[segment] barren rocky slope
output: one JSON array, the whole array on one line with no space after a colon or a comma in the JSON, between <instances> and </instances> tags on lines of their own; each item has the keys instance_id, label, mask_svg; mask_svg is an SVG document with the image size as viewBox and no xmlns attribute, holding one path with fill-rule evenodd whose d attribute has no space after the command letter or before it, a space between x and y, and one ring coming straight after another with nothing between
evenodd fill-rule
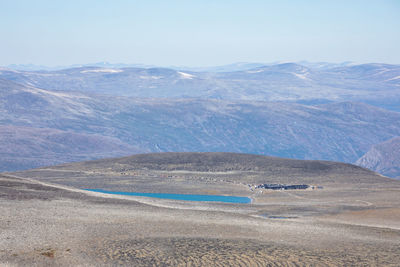
<instances>
[{"instance_id":1,"label":"barren rocky slope","mask_svg":"<svg viewBox=\"0 0 400 267\"><path fill-rule=\"evenodd\" d=\"M48 128L40 128L21 126L0 126L0 145L1 149L0 154L0 170L17 170L22 168L54 165L66 162L70 162L94 159L101 157L113 157L125 155L129 155L144 151L138 149L131 145L122 142L116 138L103 136L99 134L87 134Z\"/></svg>"},{"instance_id":2,"label":"barren rocky slope","mask_svg":"<svg viewBox=\"0 0 400 267\"><path fill-rule=\"evenodd\" d=\"M389 177L400 179L400 137L396 137L376 145L375 145L356 162L357 165L373 170Z\"/></svg>"},{"instance_id":3,"label":"barren rocky slope","mask_svg":"<svg viewBox=\"0 0 400 267\"><path fill-rule=\"evenodd\" d=\"M9 81L0 81L0 124L4 132L9 132L14 127L21 127L18 135L2 135L3 151L10 151L2 159L13 157L21 169L53 164L59 162L127 155L142 152L183 151L225 151L264 154L290 158L331 160L353 162L363 155L372 145L400 135L400 114L360 103L345 102L313 106L283 103L189 99L137 99L84 94L80 93L49 91L30 86L25 86ZM20 161L16 157L16 147L6 144L33 144L35 138L49 144L50 141L42 128L52 129L61 134L70 136L66 139L59 139L60 146L48 145L36 147L28 145L24 147L25 155L41 153L43 161L28 160L22 155ZM91 144L97 143L101 139L104 145L95 149ZM10 160L7 160L0 165L6 166ZM11 166L2 170L12 170ZM86 142L90 137L94 140Z\"/></svg>"}]
</instances>

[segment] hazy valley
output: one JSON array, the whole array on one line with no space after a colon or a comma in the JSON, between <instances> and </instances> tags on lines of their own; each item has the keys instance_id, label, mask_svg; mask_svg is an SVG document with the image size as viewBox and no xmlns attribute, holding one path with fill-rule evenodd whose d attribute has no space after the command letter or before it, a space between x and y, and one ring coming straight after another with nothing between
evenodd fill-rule
<instances>
[{"instance_id":1,"label":"hazy valley","mask_svg":"<svg viewBox=\"0 0 400 267\"><path fill-rule=\"evenodd\" d=\"M52 71L20 71L4 68L0 70L0 141L2 145L0 164L2 170L16 170L82 160L129 155L144 152L187 151L217 151L240 152L269 155L289 158L330 160L354 163L377 144L400 136L400 113L396 112L399 106L400 67L396 65L374 64L355 65L311 64L303 65L289 63L268 66L250 65L232 65L226 68L235 70L230 72L191 71L159 68L137 68L85 67ZM383 170L370 164L364 165L377 171ZM398 164L392 161L393 168L398 168ZM391 171L384 174L396 177ZM396 146L393 153L398 153Z\"/></svg>"}]
</instances>

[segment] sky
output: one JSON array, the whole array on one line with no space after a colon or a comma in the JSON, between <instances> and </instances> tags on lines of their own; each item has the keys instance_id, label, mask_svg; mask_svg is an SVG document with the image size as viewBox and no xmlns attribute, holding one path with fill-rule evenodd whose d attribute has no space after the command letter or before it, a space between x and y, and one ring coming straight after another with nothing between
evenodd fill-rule
<instances>
[{"instance_id":1,"label":"sky","mask_svg":"<svg viewBox=\"0 0 400 267\"><path fill-rule=\"evenodd\" d=\"M237 62L294 62L304 60L315 62L336 62L351 61L361 63L374 62L400 64L400 0L314 0L279 0L274 1L262 0L189 0L147 1L123 0L0 0L0 65L5 66L11 64L30 64L54 66L91 63L105 61L112 63L143 64L163 66L209 66L222 65Z\"/></svg>"}]
</instances>

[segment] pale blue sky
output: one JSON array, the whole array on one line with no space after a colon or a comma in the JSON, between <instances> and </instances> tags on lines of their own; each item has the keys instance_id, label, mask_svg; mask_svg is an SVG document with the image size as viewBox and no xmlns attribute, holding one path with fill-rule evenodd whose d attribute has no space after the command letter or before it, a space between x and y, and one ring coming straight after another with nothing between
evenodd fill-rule
<instances>
[{"instance_id":1,"label":"pale blue sky","mask_svg":"<svg viewBox=\"0 0 400 267\"><path fill-rule=\"evenodd\" d=\"M114 63L139 63L165 66L172 65L201 66L221 65L236 62L255 62L298 61L302 60L340 62L342 61L400 63L400 0L367 0L359 1L345 0L264 1L250 0L245 1L225 0L180 1L176 0L161 1L149 0L137 1L120 0L0 0L0 65L32 63L51 66L89 63L103 61Z\"/></svg>"}]
</instances>

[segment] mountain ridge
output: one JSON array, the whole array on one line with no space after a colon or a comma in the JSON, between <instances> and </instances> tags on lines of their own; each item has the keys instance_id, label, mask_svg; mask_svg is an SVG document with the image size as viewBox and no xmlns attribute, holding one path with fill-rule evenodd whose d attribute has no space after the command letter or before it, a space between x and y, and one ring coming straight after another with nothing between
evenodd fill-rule
<instances>
[{"instance_id":1,"label":"mountain ridge","mask_svg":"<svg viewBox=\"0 0 400 267\"><path fill-rule=\"evenodd\" d=\"M130 68L116 68L89 66L52 71L17 71L4 69L0 70L0 78L11 80L27 85L49 90L72 91L120 96L162 98L207 98L231 100L254 100L296 102L334 102L347 101L362 102L399 111L400 101L400 66L387 64L370 64L337 66L330 68L319 67L311 64L304 66L297 63L283 63L227 72L199 72L188 70L155 67L147 68L134 67Z\"/></svg>"},{"instance_id":2,"label":"mountain ridge","mask_svg":"<svg viewBox=\"0 0 400 267\"><path fill-rule=\"evenodd\" d=\"M34 133L38 127L91 136L102 136L112 143L134 148L134 153L147 152L190 151L218 151L251 153L291 158L332 160L337 161L354 162L375 144L400 135L400 113L389 111L362 103L345 102L311 106L293 103L254 101L232 101L213 99L198 99L194 98L172 99L133 98L108 96L75 92L51 91L23 85L8 81L3 84L0 79L0 126L31 127ZM26 134L20 141L29 143L30 135ZM83 159L80 155L70 156L73 161ZM14 138L4 136L3 145L7 146L7 138ZM97 153L92 157L88 153L89 158L103 157ZM45 158L49 158L45 153L53 154L51 149L43 154ZM24 165L20 168L29 168L38 166ZM129 148L120 151L130 152ZM105 151L103 156L111 155Z\"/></svg>"},{"instance_id":3,"label":"mountain ridge","mask_svg":"<svg viewBox=\"0 0 400 267\"><path fill-rule=\"evenodd\" d=\"M160 66L152 64L142 64L114 63L106 62L97 62L91 63L53 66L40 65L32 64L11 64L4 66L0 66L0 68L6 68L15 70L30 71L50 71L66 69L80 67L93 67L116 68L127 68L134 67L145 68L162 67L169 68L177 70L183 70L203 72L223 72L230 71L245 70L261 66L274 65L284 63L284 62L259 63L255 62L237 62L229 64L212 66L205 66L201 67L191 66ZM347 61L347 62L336 63L326 62L318 62L300 61L295 63L316 68L330 68L342 66L346 66L355 65L356 63Z\"/></svg>"}]
</instances>

